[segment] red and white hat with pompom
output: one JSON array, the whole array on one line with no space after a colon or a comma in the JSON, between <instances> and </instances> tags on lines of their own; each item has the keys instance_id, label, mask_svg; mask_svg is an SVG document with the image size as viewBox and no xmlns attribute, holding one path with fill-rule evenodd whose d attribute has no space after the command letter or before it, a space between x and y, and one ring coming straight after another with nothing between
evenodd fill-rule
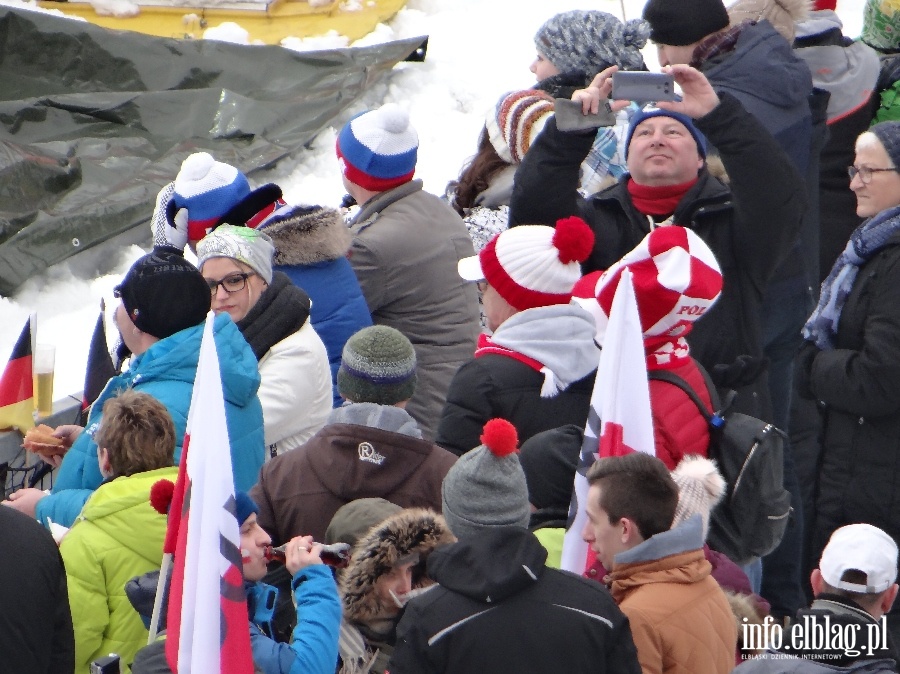
<instances>
[{"instance_id":1,"label":"red and white hat with pompom","mask_svg":"<svg viewBox=\"0 0 900 674\"><path fill-rule=\"evenodd\" d=\"M631 271L645 345L652 346L687 335L695 321L704 315L720 296L723 285L722 275L718 262L707 244L691 230L678 226L658 227L644 238L641 243L603 273L595 273L585 276L573 290L573 300L593 314L597 325L596 338L599 344L603 343L614 296L623 270L627 268Z\"/></svg>"},{"instance_id":2,"label":"red and white hat with pompom","mask_svg":"<svg viewBox=\"0 0 900 674\"><path fill-rule=\"evenodd\" d=\"M532 308L569 303L573 286L581 276L580 263L587 259L594 246L594 233L581 218L572 216L558 221L555 228L541 225L524 225L505 230L492 239L478 255L461 260L458 264L459 276L468 281L487 281L511 306L520 311Z\"/></svg>"}]
</instances>

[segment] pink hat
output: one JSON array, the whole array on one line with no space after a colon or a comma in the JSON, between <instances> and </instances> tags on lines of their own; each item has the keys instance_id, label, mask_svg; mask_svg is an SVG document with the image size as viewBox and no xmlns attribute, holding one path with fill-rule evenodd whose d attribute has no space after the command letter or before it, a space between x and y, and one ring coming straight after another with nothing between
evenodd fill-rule
<instances>
[{"instance_id":1,"label":"pink hat","mask_svg":"<svg viewBox=\"0 0 900 674\"><path fill-rule=\"evenodd\" d=\"M558 221L555 228L542 225L524 225L505 230L493 238L479 254L459 261L458 268L461 278L470 281L486 280L511 306L520 311L538 307L569 303L573 286L581 276L581 264L593 249L594 233L583 219L573 216Z\"/></svg>"},{"instance_id":2,"label":"pink hat","mask_svg":"<svg viewBox=\"0 0 900 674\"><path fill-rule=\"evenodd\" d=\"M646 348L654 349L661 344L687 335L693 323L711 307L720 295L723 283L720 267L712 252L703 240L689 229L678 226L657 227L635 248L604 272L590 274L579 282L573 292L574 300L594 315L597 326L597 342L602 344L613 300L622 271L627 267L631 271Z\"/></svg>"}]
</instances>

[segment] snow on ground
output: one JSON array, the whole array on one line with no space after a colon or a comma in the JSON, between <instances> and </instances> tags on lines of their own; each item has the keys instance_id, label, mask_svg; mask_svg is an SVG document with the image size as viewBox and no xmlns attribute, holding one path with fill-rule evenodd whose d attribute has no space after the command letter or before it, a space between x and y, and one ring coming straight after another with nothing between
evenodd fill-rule
<instances>
[{"instance_id":1,"label":"snow on ground","mask_svg":"<svg viewBox=\"0 0 900 674\"><path fill-rule=\"evenodd\" d=\"M598 9L622 17L623 6L628 19L638 18L645 0L595 0L591 1L557 0L551 6L540 0L411 0L392 21L352 45L359 46L422 35L430 36L425 63L399 63L389 77L371 89L335 123L336 129L355 113L393 101L407 109L421 139L416 176L424 180L426 190L440 194L474 150L485 115L503 92L526 87L535 80L528 68L534 57L533 34L551 14L572 9ZM107 302L107 333L111 343L116 333L110 317L118 301L112 297L112 288L144 250L132 245L117 252L118 260L111 274L97 276L99 258L88 251L28 281L12 298L0 297L0 366L4 365L30 312L37 313L37 341L57 345L55 399L82 390L85 360L101 297ZM254 183L278 182L290 203L316 203L337 206L344 195L334 151L335 127L322 132L309 151L283 161L272 171L254 176ZM846 35L857 36L861 29L863 0L839 0L838 12L844 22ZM288 38L284 46L301 51L346 46L346 38L336 34L315 38ZM239 41L240 27L228 26L219 31L219 37ZM656 69L656 52L649 44L644 51L648 67ZM16 0L0 0L0 4L24 5Z\"/></svg>"}]
</instances>

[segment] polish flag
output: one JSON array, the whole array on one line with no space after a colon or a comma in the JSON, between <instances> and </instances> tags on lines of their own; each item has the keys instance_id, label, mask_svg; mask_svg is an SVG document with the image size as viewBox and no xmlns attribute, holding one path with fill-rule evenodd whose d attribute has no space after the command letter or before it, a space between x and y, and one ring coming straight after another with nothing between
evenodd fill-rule
<instances>
[{"instance_id":1,"label":"polish flag","mask_svg":"<svg viewBox=\"0 0 900 674\"><path fill-rule=\"evenodd\" d=\"M175 554L167 618L166 658L174 674L253 674L253 667L250 644L248 613L243 583L239 527L236 517L231 459L219 365L212 329L214 314L210 311L205 324L176 487L173 497L164 550Z\"/></svg>"},{"instance_id":2,"label":"polish flag","mask_svg":"<svg viewBox=\"0 0 900 674\"><path fill-rule=\"evenodd\" d=\"M622 270L610 312L591 401L579 465L575 475L572 507L570 514L571 524L564 535L561 568L581 575L585 571L589 548L581 536L587 518L584 509L589 487L586 477L587 470L599 458L622 455L638 450L655 456L655 447L642 328L630 270ZM601 276L596 286L601 287L605 281ZM586 300L597 302L593 297Z\"/></svg>"}]
</instances>

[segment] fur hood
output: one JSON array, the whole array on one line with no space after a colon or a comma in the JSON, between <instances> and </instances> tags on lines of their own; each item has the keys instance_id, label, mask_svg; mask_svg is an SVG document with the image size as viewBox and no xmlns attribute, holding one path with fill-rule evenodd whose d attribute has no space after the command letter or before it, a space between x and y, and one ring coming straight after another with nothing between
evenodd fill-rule
<instances>
[{"instance_id":1,"label":"fur hood","mask_svg":"<svg viewBox=\"0 0 900 674\"><path fill-rule=\"evenodd\" d=\"M737 628L738 638L738 648L746 657L761 654L765 649L748 649L744 642L743 635L746 630L745 625L765 625L764 620L766 614L758 606L753 597L725 590L725 594L734 617Z\"/></svg>"},{"instance_id":2,"label":"fur hood","mask_svg":"<svg viewBox=\"0 0 900 674\"><path fill-rule=\"evenodd\" d=\"M789 43L793 43L796 34L795 23L804 21L808 18L812 5L811 0L739 0L727 10L732 27L746 21L753 21L768 20L778 32L782 34Z\"/></svg>"},{"instance_id":3,"label":"fur hood","mask_svg":"<svg viewBox=\"0 0 900 674\"><path fill-rule=\"evenodd\" d=\"M375 581L383 574L390 571L399 559L418 552L420 559L413 573L413 590L433 584L425 575L425 563L428 555L439 546L456 542L442 516L430 510L416 508L404 510L390 517L370 531L358 541L353 550L350 564L343 572L339 581L345 618L351 622L364 623L384 616L387 608L373 591Z\"/></svg>"},{"instance_id":4,"label":"fur hood","mask_svg":"<svg viewBox=\"0 0 900 674\"><path fill-rule=\"evenodd\" d=\"M352 237L338 210L331 208L316 206L297 205L284 208L272 214L259 228L272 238L276 249L273 261L275 265L310 265L333 260L346 255L350 247Z\"/></svg>"}]
</instances>

